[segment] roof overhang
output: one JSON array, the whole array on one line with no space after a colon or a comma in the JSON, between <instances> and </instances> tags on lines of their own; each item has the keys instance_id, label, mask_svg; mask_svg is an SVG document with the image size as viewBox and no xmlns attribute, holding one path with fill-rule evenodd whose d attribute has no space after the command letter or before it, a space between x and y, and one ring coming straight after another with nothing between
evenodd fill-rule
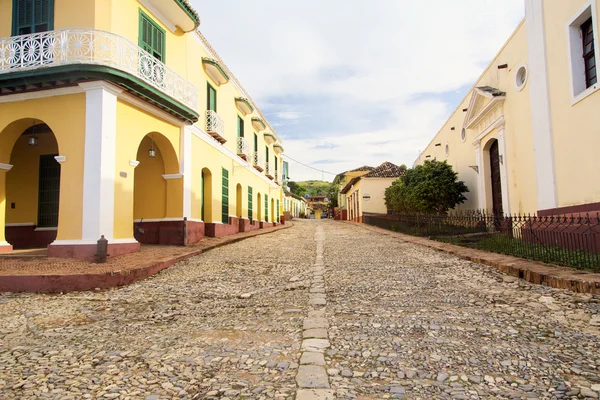
<instances>
[{"instance_id":1,"label":"roof overhang","mask_svg":"<svg viewBox=\"0 0 600 400\"><path fill-rule=\"evenodd\" d=\"M262 119L255 117L253 118L252 119L252 124L254 128L255 129L260 132L266 129L266 124Z\"/></svg>"},{"instance_id":2,"label":"roof overhang","mask_svg":"<svg viewBox=\"0 0 600 400\"><path fill-rule=\"evenodd\" d=\"M284 149L281 144L275 144L273 147L274 151L276 154L280 154L284 152Z\"/></svg>"},{"instance_id":3,"label":"roof overhang","mask_svg":"<svg viewBox=\"0 0 600 400\"><path fill-rule=\"evenodd\" d=\"M241 113L245 116L249 114L253 113L254 109L248 99L241 97L236 97L235 100L236 106Z\"/></svg>"},{"instance_id":4,"label":"roof overhang","mask_svg":"<svg viewBox=\"0 0 600 400\"><path fill-rule=\"evenodd\" d=\"M142 4L144 5L160 19L166 25L172 30L176 27L185 32L190 32L195 30L200 24L200 20L198 14L192 7L187 0L141 0Z\"/></svg>"},{"instance_id":5,"label":"roof overhang","mask_svg":"<svg viewBox=\"0 0 600 400\"><path fill-rule=\"evenodd\" d=\"M203 57L202 59L203 67L208 76L219 86L225 84L229 82L229 77L218 61L211 58Z\"/></svg>"}]
</instances>

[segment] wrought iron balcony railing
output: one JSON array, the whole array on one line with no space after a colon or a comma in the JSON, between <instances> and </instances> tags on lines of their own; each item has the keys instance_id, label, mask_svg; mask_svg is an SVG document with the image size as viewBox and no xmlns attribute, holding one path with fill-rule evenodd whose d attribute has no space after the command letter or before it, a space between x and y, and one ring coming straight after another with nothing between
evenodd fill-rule
<instances>
[{"instance_id":1,"label":"wrought iron balcony railing","mask_svg":"<svg viewBox=\"0 0 600 400\"><path fill-rule=\"evenodd\" d=\"M272 164L268 162L266 162L264 171L266 176L270 179L274 179L273 173L274 175L274 170Z\"/></svg>"},{"instance_id":2,"label":"wrought iron balcony railing","mask_svg":"<svg viewBox=\"0 0 600 400\"><path fill-rule=\"evenodd\" d=\"M262 159L259 153L257 152L253 152L252 155L252 164L254 168L261 172L264 170L264 165L263 167Z\"/></svg>"},{"instance_id":3,"label":"wrought iron balcony railing","mask_svg":"<svg viewBox=\"0 0 600 400\"><path fill-rule=\"evenodd\" d=\"M0 38L0 80L3 74L61 66L72 65L84 65L88 64L108 67L125 72L141 80L152 87L194 110L198 107L198 91L196 87L149 53L134 43L123 37L109 32L91 29L78 28L66 29L4 38Z\"/></svg>"},{"instance_id":4,"label":"wrought iron balcony railing","mask_svg":"<svg viewBox=\"0 0 600 400\"><path fill-rule=\"evenodd\" d=\"M250 147L247 141L244 137L238 137L237 144L237 152L238 156L239 156L245 160L248 161L250 160Z\"/></svg>"},{"instance_id":5,"label":"wrought iron balcony railing","mask_svg":"<svg viewBox=\"0 0 600 400\"><path fill-rule=\"evenodd\" d=\"M221 118L216 112L211 110L206 110L206 132L210 134L214 138L221 143L225 143L227 141L224 137L225 133L223 132L225 131L224 122Z\"/></svg>"}]
</instances>

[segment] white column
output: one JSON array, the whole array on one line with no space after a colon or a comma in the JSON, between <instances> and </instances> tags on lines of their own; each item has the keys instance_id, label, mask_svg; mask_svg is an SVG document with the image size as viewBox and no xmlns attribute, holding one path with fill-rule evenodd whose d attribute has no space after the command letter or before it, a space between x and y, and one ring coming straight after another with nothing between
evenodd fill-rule
<instances>
[{"instance_id":1,"label":"white column","mask_svg":"<svg viewBox=\"0 0 600 400\"><path fill-rule=\"evenodd\" d=\"M83 211L82 241L95 243L103 234L108 241L113 240L114 228L115 163L116 139L116 122L117 95L123 91L105 82L91 82L79 84L86 93L86 124L84 156Z\"/></svg>"},{"instance_id":2,"label":"white column","mask_svg":"<svg viewBox=\"0 0 600 400\"><path fill-rule=\"evenodd\" d=\"M180 138L180 172L183 176L183 216L190 220L192 217L192 162L193 162L192 155L192 132L190 128L186 126L182 126L180 132L181 137Z\"/></svg>"},{"instance_id":3,"label":"white column","mask_svg":"<svg viewBox=\"0 0 600 400\"><path fill-rule=\"evenodd\" d=\"M501 128L498 133L498 144L500 156L502 161L500 166L501 180L502 201L504 214L511 214L510 206L509 195L508 172L507 165L508 158L506 155L506 148L505 141L504 128Z\"/></svg>"},{"instance_id":4,"label":"white column","mask_svg":"<svg viewBox=\"0 0 600 400\"><path fill-rule=\"evenodd\" d=\"M477 194L478 208L483 211L486 209L485 194L485 181L483 156L483 152L481 148L481 143L479 140L475 145L476 158L477 170L478 175L477 178Z\"/></svg>"},{"instance_id":5,"label":"white column","mask_svg":"<svg viewBox=\"0 0 600 400\"><path fill-rule=\"evenodd\" d=\"M525 0L526 21L528 50L529 80L532 123L537 189L537 201L539 210L554 208L558 207L553 140L549 83L543 0Z\"/></svg>"}]
</instances>

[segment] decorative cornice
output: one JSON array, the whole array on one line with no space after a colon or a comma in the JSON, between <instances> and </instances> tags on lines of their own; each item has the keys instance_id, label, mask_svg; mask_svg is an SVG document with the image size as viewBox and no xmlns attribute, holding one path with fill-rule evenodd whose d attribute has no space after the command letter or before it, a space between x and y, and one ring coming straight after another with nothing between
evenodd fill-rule
<instances>
[{"instance_id":1,"label":"decorative cornice","mask_svg":"<svg viewBox=\"0 0 600 400\"><path fill-rule=\"evenodd\" d=\"M183 176L183 174L164 174L163 177L166 180L181 179Z\"/></svg>"},{"instance_id":2,"label":"decorative cornice","mask_svg":"<svg viewBox=\"0 0 600 400\"><path fill-rule=\"evenodd\" d=\"M202 60L203 66L205 70L212 80L219 85L225 84L229 82L229 76L222 66L220 65L219 61L208 57L203 57Z\"/></svg>"},{"instance_id":3,"label":"decorative cornice","mask_svg":"<svg viewBox=\"0 0 600 400\"><path fill-rule=\"evenodd\" d=\"M130 160L129 163L129 165L135 168L136 167L140 164L140 161L134 160Z\"/></svg>"},{"instance_id":4,"label":"decorative cornice","mask_svg":"<svg viewBox=\"0 0 600 400\"><path fill-rule=\"evenodd\" d=\"M66 163L66 156L62 156L58 155L60 156L55 156L54 159L60 164L64 163L65 161Z\"/></svg>"},{"instance_id":5,"label":"decorative cornice","mask_svg":"<svg viewBox=\"0 0 600 400\"><path fill-rule=\"evenodd\" d=\"M0 170L10 171L13 167L13 165L9 164L0 163Z\"/></svg>"}]
</instances>

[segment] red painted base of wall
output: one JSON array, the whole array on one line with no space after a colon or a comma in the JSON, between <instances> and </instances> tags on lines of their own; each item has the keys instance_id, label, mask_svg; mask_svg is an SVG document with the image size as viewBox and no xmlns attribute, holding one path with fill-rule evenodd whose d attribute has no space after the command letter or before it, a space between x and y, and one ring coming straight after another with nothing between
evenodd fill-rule
<instances>
[{"instance_id":1,"label":"red painted base of wall","mask_svg":"<svg viewBox=\"0 0 600 400\"><path fill-rule=\"evenodd\" d=\"M35 231L36 226L32 225L27 226L9 226L5 228L6 241L10 243L15 249L44 248L46 247L56 239L57 234L57 230L49 230Z\"/></svg>"},{"instance_id":2,"label":"red painted base of wall","mask_svg":"<svg viewBox=\"0 0 600 400\"><path fill-rule=\"evenodd\" d=\"M146 244L177 245L184 245L184 219L176 221L160 221L142 222L141 227L144 232L136 231L140 223L134 223L134 230L136 239L141 243ZM187 221L187 244L192 244L197 243L203 239L205 235L205 226L204 222Z\"/></svg>"},{"instance_id":3,"label":"red painted base of wall","mask_svg":"<svg viewBox=\"0 0 600 400\"><path fill-rule=\"evenodd\" d=\"M205 235L205 226L204 222L188 221L187 231L188 237L187 244L192 244L197 243L204 239Z\"/></svg>"},{"instance_id":4,"label":"red painted base of wall","mask_svg":"<svg viewBox=\"0 0 600 400\"><path fill-rule=\"evenodd\" d=\"M584 217L588 214L595 217L596 213L600 213L600 203L590 203L574 206L570 206L552 209L542 210L538 210L538 216L549 216L553 215L570 216L578 217L580 216Z\"/></svg>"},{"instance_id":5,"label":"red painted base of wall","mask_svg":"<svg viewBox=\"0 0 600 400\"><path fill-rule=\"evenodd\" d=\"M9 245L3 245L1 246L0 247L0 254L4 253L8 253L12 252L13 248L13 246Z\"/></svg>"},{"instance_id":6,"label":"red painted base of wall","mask_svg":"<svg viewBox=\"0 0 600 400\"><path fill-rule=\"evenodd\" d=\"M260 229L263 229L272 227L275 225L272 223L270 223L262 221L259 224Z\"/></svg>"},{"instance_id":7,"label":"red painted base of wall","mask_svg":"<svg viewBox=\"0 0 600 400\"><path fill-rule=\"evenodd\" d=\"M341 212L337 214L336 215L334 219L335 220L346 220L348 219L347 210L341 210Z\"/></svg>"},{"instance_id":8,"label":"red painted base of wall","mask_svg":"<svg viewBox=\"0 0 600 400\"><path fill-rule=\"evenodd\" d=\"M285 224L285 218L282 214L280 217L280 224L283 224L281 225Z\"/></svg>"},{"instance_id":9,"label":"red painted base of wall","mask_svg":"<svg viewBox=\"0 0 600 400\"><path fill-rule=\"evenodd\" d=\"M59 258L69 258L82 259L90 261L95 260L97 245L51 245L48 246L48 257ZM135 252L139 252L140 248L140 243L108 243L108 253L110 257L112 257Z\"/></svg>"},{"instance_id":10,"label":"red painted base of wall","mask_svg":"<svg viewBox=\"0 0 600 400\"><path fill-rule=\"evenodd\" d=\"M229 224L205 223L205 236L210 237L219 237L231 235L239 232L239 219L236 217L229 217Z\"/></svg>"}]
</instances>

